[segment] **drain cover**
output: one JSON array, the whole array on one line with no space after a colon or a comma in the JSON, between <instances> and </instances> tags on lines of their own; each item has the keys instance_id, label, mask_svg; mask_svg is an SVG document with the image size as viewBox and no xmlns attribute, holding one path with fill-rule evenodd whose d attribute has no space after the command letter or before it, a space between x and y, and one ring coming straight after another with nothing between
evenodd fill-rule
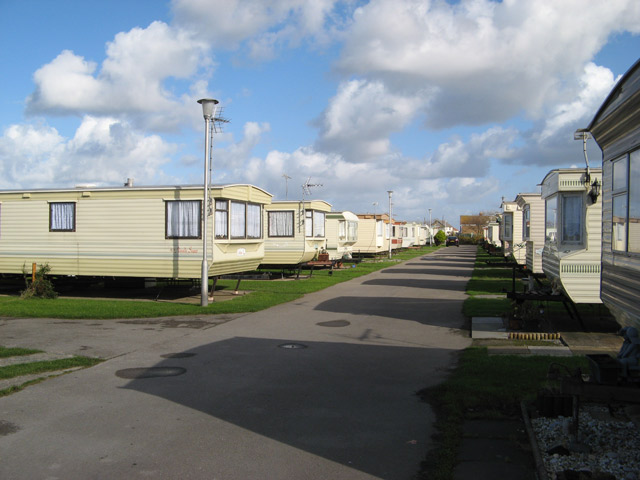
<instances>
[{"instance_id":1,"label":"drain cover","mask_svg":"<svg viewBox=\"0 0 640 480\"><path fill-rule=\"evenodd\" d=\"M187 358L192 357L196 355L195 353L182 352L180 353L172 353L161 355L162 358Z\"/></svg>"},{"instance_id":2,"label":"drain cover","mask_svg":"<svg viewBox=\"0 0 640 480\"><path fill-rule=\"evenodd\" d=\"M148 368L132 368L120 370L116 372L116 376L127 379L154 378L159 377L177 376L185 373L186 369L179 367L152 367Z\"/></svg>"},{"instance_id":3,"label":"drain cover","mask_svg":"<svg viewBox=\"0 0 640 480\"><path fill-rule=\"evenodd\" d=\"M319 326L330 327L344 327L350 325L350 322L346 320L333 320L331 321L320 322L316 324Z\"/></svg>"},{"instance_id":4,"label":"drain cover","mask_svg":"<svg viewBox=\"0 0 640 480\"><path fill-rule=\"evenodd\" d=\"M288 349L302 349L307 348L307 346L302 344L294 343L287 343L279 345L279 348Z\"/></svg>"}]
</instances>

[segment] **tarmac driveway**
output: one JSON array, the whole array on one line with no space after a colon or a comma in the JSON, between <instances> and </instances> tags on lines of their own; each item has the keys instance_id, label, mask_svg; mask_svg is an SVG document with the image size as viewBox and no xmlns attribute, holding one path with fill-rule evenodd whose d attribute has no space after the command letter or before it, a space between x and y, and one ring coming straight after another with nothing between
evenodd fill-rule
<instances>
[{"instance_id":1,"label":"tarmac driveway","mask_svg":"<svg viewBox=\"0 0 640 480\"><path fill-rule=\"evenodd\" d=\"M451 247L257 313L238 316L132 321L73 321L0 319L0 344L11 342L58 352L98 354L111 359L95 367L51 379L0 400L0 478L23 479L149 478L172 479L411 479L431 445L433 415L428 405L419 401L414 392L441 381L456 361L456 354L471 343L460 312L466 283L472 273L475 247Z\"/></svg>"}]
</instances>

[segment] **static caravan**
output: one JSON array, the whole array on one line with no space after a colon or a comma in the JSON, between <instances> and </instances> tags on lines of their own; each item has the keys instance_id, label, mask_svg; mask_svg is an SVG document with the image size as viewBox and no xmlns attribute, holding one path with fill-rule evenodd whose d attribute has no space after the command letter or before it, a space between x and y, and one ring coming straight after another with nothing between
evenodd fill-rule
<instances>
[{"instance_id":1,"label":"static caravan","mask_svg":"<svg viewBox=\"0 0 640 480\"><path fill-rule=\"evenodd\" d=\"M358 228L359 220L358 216L347 210L342 212L329 212L326 216L326 249L329 255L330 260L335 260L351 258L353 250L353 245L358 241Z\"/></svg>"},{"instance_id":2,"label":"static caravan","mask_svg":"<svg viewBox=\"0 0 640 480\"><path fill-rule=\"evenodd\" d=\"M516 262L520 265L526 265L526 247L522 235L522 210L516 202L503 201L501 206L502 210L502 221L500 225L500 240L502 241L503 253L505 257L513 256Z\"/></svg>"},{"instance_id":3,"label":"static caravan","mask_svg":"<svg viewBox=\"0 0 640 480\"><path fill-rule=\"evenodd\" d=\"M353 246L353 252L359 255L372 255L381 254L389 251L389 228L388 230L389 219L388 214L357 214L359 220L358 227L358 239Z\"/></svg>"},{"instance_id":4,"label":"static caravan","mask_svg":"<svg viewBox=\"0 0 640 480\"><path fill-rule=\"evenodd\" d=\"M391 227L391 246L392 250L398 250L402 248L403 239L403 228L406 222L396 221L392 220Z\"/></svg>"},{"instance_id":5,"label":"static caravan","mask_svg":"<svg viewBox=\"0 0 640 480\"><path fill-rule=\"evenodd\" d=\"M501 215L498 215L496 220L490 221L485 228L485 239L489 244L497 247L501 246L500 233L500 229Z\"/></svg>"},{"instance_id":6,"label":"static caravan","mask_svg":"<svg viewBox=\"0 0 640 480\"><path fill-rule=\"evenodd\" d=\"M200 278L203 253L202 228L203 186L96 187L87 186L67 189L28 189L0 192L0 273L21 274L25 268L30 271L32 263L50 265L52 275L164 278ZM209 222L207 253L211 276L254 270L262 261L264 254L262 212L265 205L271 203L271 194L252 185L217 185L210 188L211 200L209 215L214 215L214 221Z\"/></svg>"},{"instance_id":7,"label":"static caravan","mask_svg":"<svg viewBox=\"0 0 640 480\"><path fill-rule=\"evenodd\" d=\"M416 243L417 246L423 246L429 244L429 227L424 224L416 223Z\"/></svg>"},{"instance_id":8,"label":"static caravan","mask_svg":"<svg viewBox=\"0 0 640 480\"><path fill-rule=\"evenodd\" d=\"M542 266L544 274L550 279L555 287L561 290L575 303L600 303L601 238L602 226L601 218L602 212L602 203L593 201L590 195L592 181L602 182L601 169L556 169L549 172L543 180L541 195L545 203L545 242L542 257Z\"/></svg>"},{"instance_id":9,"label":"static caravan","mask_svg":"<svg viewBox=\"0 0 640 480\"><path fill-rule=\"evenodd\" d=\"M540 193L522 193L517 195L515 200L522 212L522 238L526 245L526 266L529 271L537 274L543 272L542 267L542 252L544 247L545 235L544 223L545 217L545 203Z\"/></svg>"},{"instance_id":10,"label":"static caravan","mask_svg":"<svg viewBox=\"0 0 640 480\"><path fill-rule=\"evenodd\" d=\"M323 200L312 200L308 201L275 201L265 207L266 224L265 251L263 266L287 266L301 264L312 260L326 248L326 216L331 210L331 205Z\"/></svg>"},{"instance_id":11,"label":"static caravan","mask_svg":"<svg viewBox=\"0 0 640 480\"><path fill-rule=\"evenodd\" d=\"M416 225L412 222L401 222L402 225L399 228L399 232L401 236L401 241L400 248L408 248L413 246L417 244L416 231Z\"/></svg>"},{"instance_id":12,"label":"static caravan","mask_svg":"<svg viewBox=\"0 0 640 480\"><path fill-rule=\"evenodd\" d=\"M611 92L587 128L602 150L602 199L597 200L598 185L592 185L592 194L602 207L602 256L601 299L622 326L633 326L640 329L640 302L638 298L640 290L640 61L637 61L624 75Z\"/></svg>"}]
</instances>

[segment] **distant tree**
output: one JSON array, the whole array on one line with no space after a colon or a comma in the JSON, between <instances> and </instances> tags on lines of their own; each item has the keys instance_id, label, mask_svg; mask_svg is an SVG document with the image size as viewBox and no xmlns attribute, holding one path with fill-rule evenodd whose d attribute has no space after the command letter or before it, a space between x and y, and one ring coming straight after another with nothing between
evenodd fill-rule
<instances>
[{"instance_id":1,"label":"distant tree","mask_svg":"<svg viewBox=\"0 0 640 480\"><path fill-rule=\"evenodd\" d=\"M443 230L439 230L435 236L434 238L436 245L440 245L445 243L447 237L444 231Z\"/></svg>"}]
</instances>

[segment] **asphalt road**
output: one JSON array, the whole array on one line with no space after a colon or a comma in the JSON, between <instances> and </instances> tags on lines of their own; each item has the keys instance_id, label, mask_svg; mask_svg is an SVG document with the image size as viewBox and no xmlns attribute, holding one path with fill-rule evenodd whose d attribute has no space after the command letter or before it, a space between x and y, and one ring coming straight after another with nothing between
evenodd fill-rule
<instances>
[{"instance_id":1,"label":"asphalt road","mask_svg":"<svg viewBox=\"0 0 640 480\"><path fill-rule=\"evenodd\" d=\"M451 247L254 314L169 319L64 321L49 319L0 319L0 344L42 348L46 351L100 356L109 360L92 368L53 378L0 400L0 479L221 479L411 479L431 445L434 418L431 409L414 394L422 388L439 383L453 367L459 351L471 343L461 313L465 285L472 272L476 247Z\"/></svg>"}]
</instances>

